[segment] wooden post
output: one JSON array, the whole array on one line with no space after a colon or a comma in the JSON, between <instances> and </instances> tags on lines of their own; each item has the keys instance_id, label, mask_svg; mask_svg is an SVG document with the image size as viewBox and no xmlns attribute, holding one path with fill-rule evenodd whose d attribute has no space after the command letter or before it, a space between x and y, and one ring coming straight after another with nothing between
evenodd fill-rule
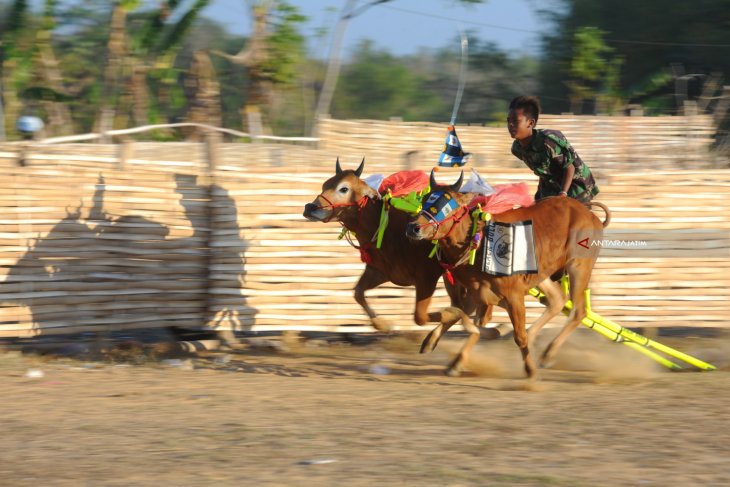
<instances>
[{"instance_id":1,"label":"wooden post","mask_svg":"<svg viewBox=\"0 0 730 487\"><path fill-rule=\"evenodd\" d=\"M214 131L208 131L205 136L205 152L207 165L206 170L206 177L211 180L208 184L212 183L213 175L217 169L219 158L218 147L222 139L221 133Z\"/></svg>"},{"instance_id":2,"label":"wooden post","mask_svg":"<svg viewBox=\"0 0 730 487\"><path fill-rule=\"evenodd\" d=\"M118 147L118 153L117 170L123 170L127 163L134 155L134 142L131 140L124 140Z\"/></svg>"},{"instance_id":3,"label":"wooden post","mask_svg":"<svg viewBox=\"0 0 730 487\"><path fill-rule=\"evenodd\" d=\"M725 118L729 108L730 108L730 85L724 85L722 95L718 103L715 108L713 116L714 123L716 127L722 123Z\"/></svg>"},{"instance_id":4,"label":"wooden post","mask_svg":"<svg viewBox=\"0 0 730 487\"><path fill-rule=\"evenodd\" d=\"M28 165L29 143L24 142L19 145L18 159L17 160L19 166L24 167Z\"/></svg>"},{"instance_id":5,"label":"wooden post","mask_svg":"<svg viewBox=\"0 0 730 487\"><path fill-rule=\"evenodd\" d=\"M248 105L244 109L245 119L247 130L251 137L252 142L257 143L262 140L257 137L263 134L263 126L261 113L258 106Z\"/></svg>"},{"instance_id":6,"label":"wooden post","mask_svg":"<svg viewBox=\"0 0 730 487\"><path fill-rule=\"evenodd\" d=\"M683 115L686 116L693 116L698 114L698 110L697 103L693 100L684 100L683 103Z\"/></svg>"},{"instance_id":7,"label":"wooden post","mask_svg":"<svg viewBox=\"0 0 730 487\"><path fill-rule=\"evenodd\" d=\"M216 225L213 216L213 205L215 196L213 191L216 179L215 173L217 169L220 158L219 147L222 137L220 133L216 131L207 131L204 142L205 146L206 164L203 184L207 187L207 193L206 197L208 205L206 223L208 230L206 246L206 266L207 270L206 287L206 325L211 323L215 315L212 310L214 303L211 296L211 288L213 284L212 271L213 234L214 229ZM227 347L233 347L239 343L233 331L224 329L217 329L215 332L222 346Z\"/></svg>"}]
</instances>

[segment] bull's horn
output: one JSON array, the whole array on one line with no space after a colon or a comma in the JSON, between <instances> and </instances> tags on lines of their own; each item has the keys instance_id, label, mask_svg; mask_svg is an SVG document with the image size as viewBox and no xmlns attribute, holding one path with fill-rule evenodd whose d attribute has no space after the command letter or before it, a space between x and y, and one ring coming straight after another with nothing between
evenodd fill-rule
<instances>
[{"instance_id":1,"label":"bull's horn","mask_svg":"<svg viewBox=\"0 0 730 487\"><path fill-rule=\"evenodd\" d=\"M464 174L464 173L462 169L459 179L452 185L451 185L450 189L455 192L458 192L463 182Z\"/></svg>"},{"instance_id":2,"label":"bull's horn","mask_svg":"<svg viewBox=\"0 0 730 487\"><path fill-rule=\"evenodd\" d=\"M360 177L364 168L365 158L364 156L359 166L355 172L355 176Z\"/></svg>"},{"instance_id":3,"label":"bull's horn","mask_svg":"<svg viewBox=\"0 0 730 487\"><path fill-rule=\"evenodd\" d=\"M340 174L342 171L339 161L339 157L338 155L336 162L336 174Z\"/></svg>"},{"instance_id":4,"label":"bull's horn","mask_svg":"<svg viewBox=\"0 0 730 487\"><path fill-rule=\"evenodd\" d=\"M432 191L437 185L434 175L435 171L433 168L430 174L430 187Z\"/></svg>"}]
</instances>

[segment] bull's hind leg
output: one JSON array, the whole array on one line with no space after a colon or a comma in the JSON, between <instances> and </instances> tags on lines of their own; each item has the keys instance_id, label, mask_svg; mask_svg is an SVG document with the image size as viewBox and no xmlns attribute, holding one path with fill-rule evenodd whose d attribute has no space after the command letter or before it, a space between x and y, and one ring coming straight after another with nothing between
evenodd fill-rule
<instances>
[{"instance_id":1,"label":"bull's hind leg","mask_svg":"<svg viewBox=\"0 0 730 487\"><path fill-rule=\"evenodd\" d=\"M570 313L563 327L544 352L541 358L541 366L546 367L550 365L554 359L558 351L568 337L580 324L583 319L586 315L585 304L585 291L587 288L595 261L592 259L581 258L570 261L567 267L570 283L570 298L573 304L573 308Z\"/></svg>"},{"instance_id":2,"label":"bull's hind leg","mask_svg":"<svg viewBox=\"0 0 730 487\"><path fill-rule=\"evenodd\" d=\"M546 308L539 318L530 326L527 332L528 344L532 346L541 329L553 318L561 313L567 299L558 283L554 282L551 278L548 278L537 285L539 290L545 294L547 303Z\"/></svg>"},{"instance_id":3,"label":"bull's hind leg","mask_svg":"<svg viewBox=\"0 0 730 487\"><path fill-rule=\"evenodd\" d=\"M365 291L375 288L389 280L382 272L370 266L366 266L364 271L357 283L354 290L354 298L358 304L362 307L369 317L372 324L378 331L385 332L391 331L392 327L388 321L383 318L378 317L374 311L369 305L365 296Z\"/></svg>"}]
</instances>

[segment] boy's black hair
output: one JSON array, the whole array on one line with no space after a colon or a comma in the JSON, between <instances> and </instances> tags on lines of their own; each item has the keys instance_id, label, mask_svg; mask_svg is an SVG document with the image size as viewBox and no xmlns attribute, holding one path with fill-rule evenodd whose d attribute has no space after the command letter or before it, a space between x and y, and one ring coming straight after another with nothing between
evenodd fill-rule
<instances>
[{"instance_id":1,"label":"boy's black hair","mask_svg":"<svg viewBox=\"0 0 730 487\"><path fill-rule=\"evenodd\" d=\"M537 123L540 113L540 103L537 97L531 96L519 96L510 101L509 110L522 109L525 116L534 119Z\"/></svg>"}]
</instances>

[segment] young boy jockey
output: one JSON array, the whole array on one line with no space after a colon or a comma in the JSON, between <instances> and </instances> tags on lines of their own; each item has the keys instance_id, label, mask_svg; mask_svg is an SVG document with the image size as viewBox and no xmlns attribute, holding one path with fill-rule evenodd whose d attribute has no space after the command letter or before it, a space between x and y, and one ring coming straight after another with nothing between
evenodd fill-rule
<instances>
[{"instance_id":1,"label":"young boy jockey","mask_svg":"<svg viewBox=\"0 0 730 487\"><path fill-rule=\"evenodd\" d=\"M535 128L541 110L537 97L521 96L511 100L507 121L508 130L514 141L511 149L512 153L526 164L539 178L535 201L550 196L568 196L586 204L600 191L589 168L580 158L561 131Z\"/></svg>"}]
</instances>

